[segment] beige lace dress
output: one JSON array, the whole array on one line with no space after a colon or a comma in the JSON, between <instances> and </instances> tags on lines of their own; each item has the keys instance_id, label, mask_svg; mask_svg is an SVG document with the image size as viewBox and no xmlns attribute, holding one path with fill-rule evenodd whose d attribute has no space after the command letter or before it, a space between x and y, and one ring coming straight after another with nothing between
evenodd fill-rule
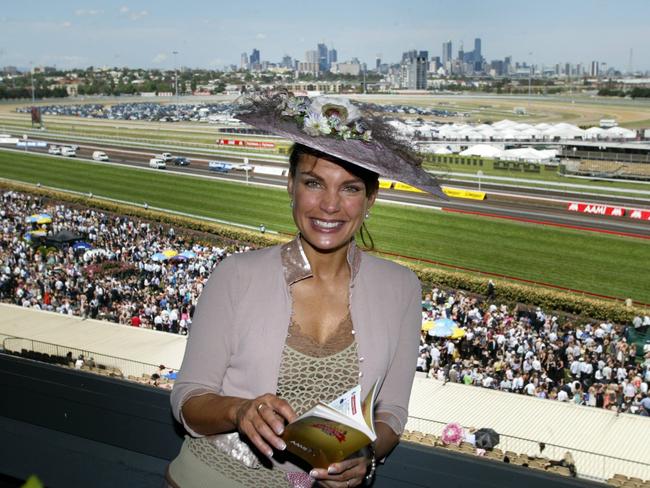
<instances>
[{"instance_id":1,"label":"beige lace dress","mask_svg":"<svg viewBox=\"0 0 650 488\"><path fill-rule=\"evenodd\" d=\"M313 406L319 400L328 403L358 384L360 375L357 349L351 317L349 313L339 324L336 332L325 344L320 344L301 332L300 326L292 318L283 352L278 382L277 395L286 400L299 416ZM261 467L256 469L247 467L218 449L205 438L188 438L184 446L192 455L196 476L192 476L191 486L195 487L212 486L218 481L219 486L240 487L284 487L293 486L287 479L286 472L277 466L285 460L285 453L275 453L276 463L270 463L260 455ZM208 468L215 475L209 480L204 479L208 471L203 468ZM188 483L181 484L181 488L185 488ZM195 461L200 459L200 465Z\"/></svg>"}]
</instances>

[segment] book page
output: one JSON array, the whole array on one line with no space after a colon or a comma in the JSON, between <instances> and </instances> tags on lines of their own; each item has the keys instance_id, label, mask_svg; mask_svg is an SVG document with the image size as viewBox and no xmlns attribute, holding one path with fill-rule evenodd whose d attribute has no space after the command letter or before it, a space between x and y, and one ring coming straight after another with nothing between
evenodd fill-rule
<instances>
[{"instance_id":1,"label":"book page","mask_svg":"<svg viewBox=\"0 0 650 488\"><path fill-rule=\"evenodd\" d=\"M361 414L361 403L360 399L361 391L361 386L357 385L339 397L329 404L330 407L349 417L356 418Z\"/></svg>"}]
</instances>

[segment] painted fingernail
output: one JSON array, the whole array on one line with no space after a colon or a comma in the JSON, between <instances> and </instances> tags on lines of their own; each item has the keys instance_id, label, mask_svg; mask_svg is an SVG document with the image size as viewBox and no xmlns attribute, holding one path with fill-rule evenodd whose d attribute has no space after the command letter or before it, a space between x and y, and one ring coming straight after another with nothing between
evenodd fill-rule
<instances>
[{"instance_id":1,"label":"painted fingernail","mask_svg":"<svg viewBox=\"0 0 650 488\"><path fill-rule=\"evenodd\" d=\"M276 430L277 435L282 435L284 431L285 430L281 427Z\"/></svg>"},{"instance_id":2,"label":"painted fingernail","mask_svg":"<svg viewBox=\"0 0 650 488\"><path fill-rule=\"evenodd\" d=\"M278 449L281 450L285 450L287 446L286 445L284 442L280 442L279 444L278 442Z\"/></svg>"},{"instance_id":3,"label":"painted fingernail","mask_svg":"<svg viewBox=\"0 0 650 488\"><path fill-rule=\"evenodd\" d=\"M269 450L266 455L270 458L271 457L273 457L273 450Z\"/></svg>"},{"instance_id":4,"label":"painted fingernail","mask_svg":"<svg viewBox=\"0 0 650 488\"><path fill-rule=\"evenodd\" d=\"M337 474L337 470L333 466L329 466L331 467L328 467L328 474L332 475L333 474Z\"/></svg>"},{"instance_id":5,"label":"painted fingernail","mask_svg":"<svg viewBox=\"0 0 650 488\"><path fill-rule=\"evenodd\" d=\"M309 474L310 476L311 477L315 479L316 477L317 479L318 474L316 470L314 469L312 470L311 470Z\"/></svg>"}]
</instances>

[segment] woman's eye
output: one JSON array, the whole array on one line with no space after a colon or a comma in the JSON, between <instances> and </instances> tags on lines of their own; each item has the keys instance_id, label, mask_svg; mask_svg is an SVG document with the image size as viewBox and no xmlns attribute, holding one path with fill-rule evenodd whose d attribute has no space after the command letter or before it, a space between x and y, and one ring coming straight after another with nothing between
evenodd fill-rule
<instances>
[{"instance_id":1,"label":"woman's eye","mask_svg":"<svg viewBox=\"0 0 650 488\"><path fill-rule=\"evenodd\" d=\"M350 185L350 186L345 187L345 191L354 193L358 192L362 190L363 189L358 186L354 185Z\"/></svg>"},{"instance_id":2,"label":"woman's eye","mask_svg":"<svg viewBox=\"0 0 650 488\"><path fill-rule=\"evenodd\" d=\"M316 180L306 180L304 184L309 188L316 188L320 186L320 183Z\"/></svg>"}]
</instances>

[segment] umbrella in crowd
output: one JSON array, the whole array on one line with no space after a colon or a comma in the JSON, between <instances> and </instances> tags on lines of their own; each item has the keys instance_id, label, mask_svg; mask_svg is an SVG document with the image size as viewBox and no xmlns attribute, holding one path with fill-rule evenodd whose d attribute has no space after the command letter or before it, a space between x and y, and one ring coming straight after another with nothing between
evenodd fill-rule
<instances>
[{"instance_id":1,"label":"umbrella in crowd","mask_svg":"<svg viewBox=\"0 0 650 488\"><path fill-rule=\"evenodd\" d=\"M428 320L423 320L422 323L421 330L424 331L429 331L434 327L434 323L433 320L430 320L426 319Z\"/></svg>"},{"instance_id":2,"label":"umbrella in crowd","mask_svg":"<svg viewBox=\"0 0 650 488\"><path fill-rule=\"evenodd\" d=\"M457 423L449 423L444 427L442 432L441 439L444 444L460 444L464 437L464 431L461 425Z\"/></svg>"},{"instance_id":3,"label":"umbrella in crowd","mask_svg":"<svg viewBox=\"0 0 650 488\"><path fill-rule=\"evenodd\" d=\"M187 257L182 254L178 254L169 259L171 262L176 263L183 263L187 261L188 259Z\"/></svg>"},{"instance_id":4,"label":"umbrella in crowd","mask_svg":"<svg viewBox=\"0 0 650 488\"><path fill-rule=\"evenodd\" d=\"M31 215L25 219L26 223L37 224L48 224L52 222L52 218L49 214L43 213L39 214L33 214Z\"/></svg>"},{"instance_id":5,"label":"umbrella in crowd","mask_svg":"<svg viewBox=\"0 0 650 488\"><path fill-rule=\"evenodd\" d=\"M46 231L42 230L35 230L33 231L29 231L24 234L24 239L27 241L31 241L36 238L44 237L47 235Z\"/></svg>"},{"instance_id":6,"label":"umbrella in crowd","mask_svg":"<svg viewBox=\"0 0 650 488\"><path fill-rule=\"evenodd\" d=\"M75 232L68 230L62 230L47 239L48 245L57 246L71 243L80 240L84 237Z\"/></svg>"},{"instance_id":7,"label":"umbrella in crowd","mask_svg":"<svg viewBox=\"0 0 650 488\"><path fill-rule=\"evenodd\" d=\"M477 448L485 449L488 450L492 449L499 444L500 440L499 434L494 430L490 428L483 428L478 430L474 433L475 437L475 444Z\"/></svg>"},{"instance_id":8,"label":"umbrella in crowd","mask_svg":"<svg viewBox=\"0 0 650 488\"><path fill-rule=\"evenodd\" d=\"M92 249L92 245L87 242L83 241L77 241L79 242L75 242L72 246L73 250L77 251L80 250L88 250Z\"/></svg>"},{"instance_id":9,"label":"umbrella in crowd","mask_svg":"<svg viewBox=\"0 0 650 488\"><path fill-rule=\"evenodd\" d=\"M185 250L179 254L182 256L183 256L188 259L192 259L196 257L196 253L190 250Z\"/></svg>"},{"instance_id":10,"label":"umbrella in crowd","mask_svg":"<svg viewBox=\"0 0 650 488\"><path fill-rule=\"evenodd\" d=\"M162 253L167 259L172 258L179 254L178 253L178 252L174 250L170 249L165 249L167 250L163 250Z\"/></svg>"},{"instance_id":11,"label":"umbrella in crowd","mask_svg":"<svg viewBox=\"0 0 650 488\"><path fill-rule=\"evenodd\" d=\"M163 253L156 253L152 255L151 259L154 261L165 261L169 258Z\"/></svg>"},{"instance_id":12,"label":"umbrella in crowd","mask_svg":"<svg viewBox=\"0 0 650 488\"><path fill-rule=\"evenodd\" d=\"M433 326L429 329L428 334L435 337L450 337L454 334L454 329L457 328L457 323L451 319L447 318L442 318L433 321Z\"/></svg>"}]
</instances>

